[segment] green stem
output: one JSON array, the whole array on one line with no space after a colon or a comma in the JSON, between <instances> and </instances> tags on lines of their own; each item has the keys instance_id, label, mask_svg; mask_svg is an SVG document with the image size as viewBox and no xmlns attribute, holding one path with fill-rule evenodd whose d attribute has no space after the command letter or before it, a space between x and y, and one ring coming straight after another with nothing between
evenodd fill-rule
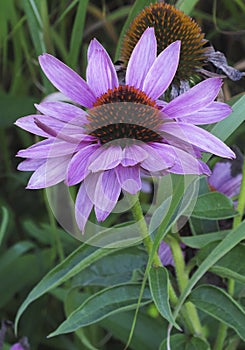
<instances>
[{"instance_id":1,"label":"green stem","mask_svg":"<svg viewBox=\"0 0 245 350\"><path fill-rule=\"evenodd\" d=\"M245 160L243 163L243 168L242 173L243 173L241 185L240 192L238 200L237 210L239 214L234 218L233 223L233 229L234 229L241 223L245 207ZM219 328L217 336L214 347L214 350L222 350L227 334L227 329L228 329L227 325L226 325L222 323L219 326ZM228 282L228 293L232 296L234 293L235 286L235 282L233 279L229 279Z\"/></svg>"},{"instance_id":2,"label":"green stem","mask_svg":"<svg viewBox=\"0 0 245 350\"><path fill-rule=\"evenodd\" d=\"M148 228L143 214L142 208L139 201L138 195L132 195L128 197L128 201L132 204L131 210L134 218L138 225L140 230L140 233L142 237L144 245L147 251L149 256L150 256L153 248L153 242L149 234ZM174 306L177 302L177 297L173 287L170 281L169 282L169 295L170 301ZM157 252L155 252L153 262L154 267L158 267L162 266L162 264Z\"/></svg>"},{"instance_id":3,"label":"green stem","mask_svg":"<svg viewBox=\"0 0 245 350\"><path fill-rule=\"evenodd\" d=\"M146 224L142 210L138 197L138 195L131 195L128 200L129 200L130 204L132 204L131 210L134 218L137 223L140 230L140 233L142 237L145 247L150 255L152 251L153 246L153 242L149 235L147 224ZM162 266L160 259L156 251L154 257L153 261L153 265L156 267Z\"/></svg>"},{"instance_id":4,"label":"green stem","mask_svg":"<svg viewBox=\"0 0 245 350\"><path fill-rule=\"evenodd\" d=\"M188 274L186 270L184 258L179 242L174 238L172 236L168 236L167 240L170 246L174 261L175 265L175 270L179 289L181 293L184 291L189 279ZM186 302L182 311L182 315L184 318L188 328L192 334L202 335L202 328L197 311L194 305L190 302Z\"/></svg>"}]
</instances>

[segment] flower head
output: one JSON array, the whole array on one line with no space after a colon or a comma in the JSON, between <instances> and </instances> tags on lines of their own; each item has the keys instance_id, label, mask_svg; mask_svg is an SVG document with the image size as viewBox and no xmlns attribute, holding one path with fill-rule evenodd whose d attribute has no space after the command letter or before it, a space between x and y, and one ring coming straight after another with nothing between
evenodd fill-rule
<instances>
[{"instance_id":1,"label":"flower head","mask_svg":"<svg viewBox=\"0 0 245 350\"><path fill-rule=\"evenodd\" d=\"M171 97L183 92L189 88L189 83L202 75L206 76L211 75L208 71L204 69L208 62L219 68L233 80L237 80L242 77L242 73L233 68L228 66L225 56L220 52L216 52L211 45L207 45L208 41L205 39L204 34L199 26L192 18L173 6L162 2L151 4L143 9L135 18L130 25L123 39L120 60L126 65L136 44L147 27L154 27L157 41L157 52L159 53L169 45L177 40L181 41L180 61L172 85Z\"/></svg>"},{"instance_id":2,"label":"flower head","mask_svg":"<svg viewBox=\"0 0 245 350\"><path fill-rule=\"evenodd\" d=\"M222 119L230 113L230 106L214 101L221 87L221 80L217 78L206 80L167 104L158 99L169 86L175 75L178 66L180 49L180 40L171 44L157 56L157 43L153 28L148 28L143 34L133 51L129 60L126 73L126 85L119 85L115 68L108 54L97 40L93 39L88 48L88 64L86 74L87 82L59 60L48 54L41 55L39 60L43 71L57 89L81 107L62 102L44 102L36 106L40 113L18 119L16 123L19 127L46 139L24 150L18 151L18 156L28 158L18 165L19 170L34 171L26 188L33 189L49 187L63 181L69 186L80 184L76 200L76 218L82 232L93 207L98 221L104 221L116 204L122 190L135 195L141 188L141 174L163 175L170 172L181 174L210 174L209 168L200 159L202 151L211 152L223 157L233 157L234 153L222 142L203 129L193 125L211 123Z\"/></svg>"}]
</instances>

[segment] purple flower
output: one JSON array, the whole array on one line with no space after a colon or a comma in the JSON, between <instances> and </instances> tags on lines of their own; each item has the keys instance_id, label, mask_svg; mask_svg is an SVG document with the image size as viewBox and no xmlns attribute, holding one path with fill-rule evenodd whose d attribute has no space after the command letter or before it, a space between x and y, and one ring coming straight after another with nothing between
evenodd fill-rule
<instances>
[{"instance_id":1,"label":"purple flower","mask_svg":"<svg viewBox=\"0 0 245 350\"><path fill-rule=\"evenodd\" d=\"M45 139L24 150L18 151L18 157L28 158L20 163L18 169L25 171L34 171L27 186L28 190L48 187L63 181L69 186L80 184L76 200L76 218L79 228L83 231L93 206L98 221L104 221L116 204L122 190L134 194L141 190L141 174L163 175L169 172L180 174L211 174L208 166L200 160L201 152L209 152L224 157L233 158L234 154L225 144L205 130L194 125L213 123L225 118L231 110L226 104L214 101L220 89L222 83L220 78L207 79L173 100L168 104L158 99L169 86L175 75L178 66L180 49L180 41L174 42L157 56L157 44L153 28L148 28L144 33L132 52L126 71L126 85L119 85L118 78L113 64L107 52L96 39L92 40L88 49L88 64L86 74L87 82L59 60L48 54L43 54L39 59L43 71L56 88L76 104L76 106L66 102L44 102L36 106L39 114L27 116L17 120L16 125Z\"/></svg>"},{"instance_id":2,"label":"purple flower","mask_svg":"<svg viewBox=\"0 0 245 350\"><path fill-rule=\"evenodd\" d=\"M214 167L213 170L212 174L208 179L208 183L210 187L212 190L220 192L231 198L238 196L240 192L240 188L242 179L242 173L240 172L233 174L232 173L232 161L228 161L224 162L217 162Z\"/></svg>"},{"instance_id":3,"label":"purple flower","mask_svg":"<svg viewBox=\"0 0 245 350\"><path fill-rule=\"evenodd\" d=\"M160 259L163 266L172 265L170 266L175 266L174 260L173 257L170 246L164 241L161 241L158 251L158 255ZM185 244L181 243L180 244L181 248L183 249L185 246ZM185 256L185 254L184 250L182 250L183 256Z\"/></svg>"},{"instance_id":4,"label":"purple flower","mask_svg":"<svg viewBox=\"0 0 245 350\"><path fill-rule=\"evenodd\" d=\"M10 350L25 350L23 346L19 343L16 343L12 346L11 346Z\"/></svg>"}]
</instances>

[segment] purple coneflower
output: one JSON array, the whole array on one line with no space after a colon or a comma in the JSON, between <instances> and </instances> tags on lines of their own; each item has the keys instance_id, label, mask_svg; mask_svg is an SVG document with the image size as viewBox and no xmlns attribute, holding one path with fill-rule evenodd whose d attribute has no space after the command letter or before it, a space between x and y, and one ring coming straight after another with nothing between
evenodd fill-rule
<instances>
[{"instance_id":1,"label":"purple coneflower","mask_svg":"<svg viewBox=\"0 0 245 350\"><path fill-rule=\"evenodd\" d=\"M242 179L242 168L244 160L244 157L240 150L236 147L235 149L236 156L236 160L229 160L216 163L214 167L211 175L208 179L208 183L211 190L220 192L231 198L235 198L239 195Z\"/></svg>"},{"instance_id":2,"label":"purple coneflower","mask_svg":"<svg viewBox=\"0 0 245 350\"><path fill-rule=\"evenodd\" d=\"M18 157L28 158L20 163L18 169L25 171L34 171L27 186L28 189L37 189L52 186L62 181L68 186L80 184L76 200L76 218L79 228L83 231L93 206L98 221L104 221L116 204L122 190L135 195L141 188L141 173L152 175L163 175L170 172L180 174L211 174L208 166L200 160L202 151L213 153L222 157L233 158L234 154L225 144L205 130L194 125L216 122L226 117L230 112L230 107L223 103L214 102L222 83L220 78L212 78L200 83L168 104L158 99L168 87L175 75L178 66L180 49L180 41L174 42L157 56L157 45L153 28L148 28L135 47L129 60L126 73L126 85L119 85L118 79L113 63L105 50L97 40L92 40L88 49L88 64L86 74L87 82L59 60L48 54L43 54L39 59L43 71L57 89L79 106L61 102L45 102L35 106L40 113L18 119L16 123L21 128L46 139L24 150L18 151Z\"/></svg>"}]
</instances>

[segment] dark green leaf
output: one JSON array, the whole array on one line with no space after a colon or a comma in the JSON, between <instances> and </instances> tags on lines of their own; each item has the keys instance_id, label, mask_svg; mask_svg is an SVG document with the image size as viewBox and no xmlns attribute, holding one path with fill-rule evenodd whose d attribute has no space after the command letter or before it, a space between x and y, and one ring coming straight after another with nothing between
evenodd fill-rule
<instances>
[{"instance_id":1,"label":"dark green leaf","mask_svg":"<svg viewBox=\"0 0 245 350\"><path fill-rule=\"evenodd\" d=\"M36 100L31 97L25 96L15 96L1 93L0 96L0 108L1 112L0 127L4 128L7 127L11 126L16 120L18 118L35 112L34 103L37 102Z\"/></svg>"},{"instance_id":2,"label":"dark green leaf","mask_svg":"<svg viewBox=\"0 0 245 350\"><path fill-rule=\"evenodd\" d=\"M180 328L176 323L173 317L170 306L169 301L169 278L167 269L163 267L160 267L156 268L152 267L149 272L149 280L152 297L157 308L160 314L178 329L180 330Z\"/></svg>"},{"instance_id":3,"label":"dark green leaf","mask_svg":"<svg viewBox=\"0 0 245 350\"><path fill-rule=\"evenodd\" d=\"M191 215L192 217L212 220L216 220L229 218L233 217L238 214L234 209L233 203L231 199L222 194L218 192L212 192L205 194L201 195L197 198L197 202Z\"/></svg>"},{"instance_id":4,"label":"dark green leaf","mask_svg":"<svg viewBox=\"0 0 245 350\"><path fill-rule=\"evenodd\" d=\"M229 252L213 266L209 270L219 275L222 277L231 278L241 282L245 284L245 265L240 263L243 261L245 254L245 244L240 244L235 247ZM196 257L199 264L206 258L215 247L218 244L216 243L209 244L199 251Z\"/></svg>"},{"instance_id":5,"label":"dark green leaf","mask_svg":"<svg viewBox=\"0 0 245 350\"><path fill-rule=\"evenodd\" d=\"M174 350L210 350L210 346L209 345L205 340L200 338L196 336L191 337L183 334L176 334L170 337L170 341L171 349ZM167 345L167 340L165 339L162 343L159 349L160 350L168 350Z\"/></svg>"},{"instance_id":6,"label":"dark green leaf","mask_svg":"<svg viewBox=\"0 0 245 350\"><path fill-rule=\"evenodd\" d=\"M228 230L224 230L226 231L222 231L204 234L198 235L197 236L181 237L181 241L188 246L194 248L199 249L207 245L212 242L217 241L219 241L223 239L228 235L230 231Z\"/></svg>"},{"instance_id":7,"label":"dark green leaf","mask_svg":"<svg viewBox=\"0 0 245 350\"><path fill-rule=\"evenodd\" d=\"M134 282L137 278L143 275L143 271L147 263L147 255L144 250L140 249L136 247L131 247L118 252L104 257L90 266L74 277L73 284L75 286L83 286L90 285L105 286L114 285L131 281ZM139 272L142 271L142 274Z\"/></svg>"},{"instance_id":8,"label":"dark green leaf","mask_svg":"<svg viewBox=\"0 0 245 350\"><path fill-rule=\"evenodd\" d=\"M21 316L30 303L31 303L38 298L75 275L80 272L87 267L104 256L115 252L115 250L102 248L100 249L95 248L95 247L84 244L76 250L66 258L63 262L58 265L45 276L35 287L29 294L26 299L21 306L18 311L15 322L15 328L17 331L18 322Z\"/></svg>"},{"instance_id":9,"label":"dark green leaf","mask_svg":"<svg viewBox=\"0 0 245 350\"><path fill-rule=\"evenodd\" d=\"M137 321L132 340L130 344L130 349L135 350L141 350L158 349L161 341L163 337L164 333L167 334L167 323L162 319L155 319L151 317L145 313L139 311ZM127 343L128 335L130 331L133 320L134 315L133 311L128 311L116 315L110 316L100 322L99 324L113 335L117 339L121 340L123 343Z\"/></svg>"},{"instance_id":10,"label":"dark green leaf","mask_svg":"<svg viewBox=\"0 0 245 350\"><path fill-rule=\"evenodd\" d=\"M190 295L189 300L196 305L197 308L219 320L221 322L234 329L243 340L245 340L245 313L241 306L228 294L223 290L214 286L208 285L202 285L193 290Z\"/></svg>"},{"instance_id":11,"label":"dark green leaf","mask_svg":"<svg viewBox=\"0 0 245 350\"><path fill-rule=\"evenodd\" d=\"M59 326L57 330L50 334L49 337L56 336L60 334L72 332L82 327L98 322L106 317L123 311L135 309L138 303L139 293L140 295L141 285L137 284L124 284L107 288L93 295L89 298L77 309ZM152 301L149 289L145 288L141 301L141 305L145 305Z\"/></svg>"}]
</instances>

